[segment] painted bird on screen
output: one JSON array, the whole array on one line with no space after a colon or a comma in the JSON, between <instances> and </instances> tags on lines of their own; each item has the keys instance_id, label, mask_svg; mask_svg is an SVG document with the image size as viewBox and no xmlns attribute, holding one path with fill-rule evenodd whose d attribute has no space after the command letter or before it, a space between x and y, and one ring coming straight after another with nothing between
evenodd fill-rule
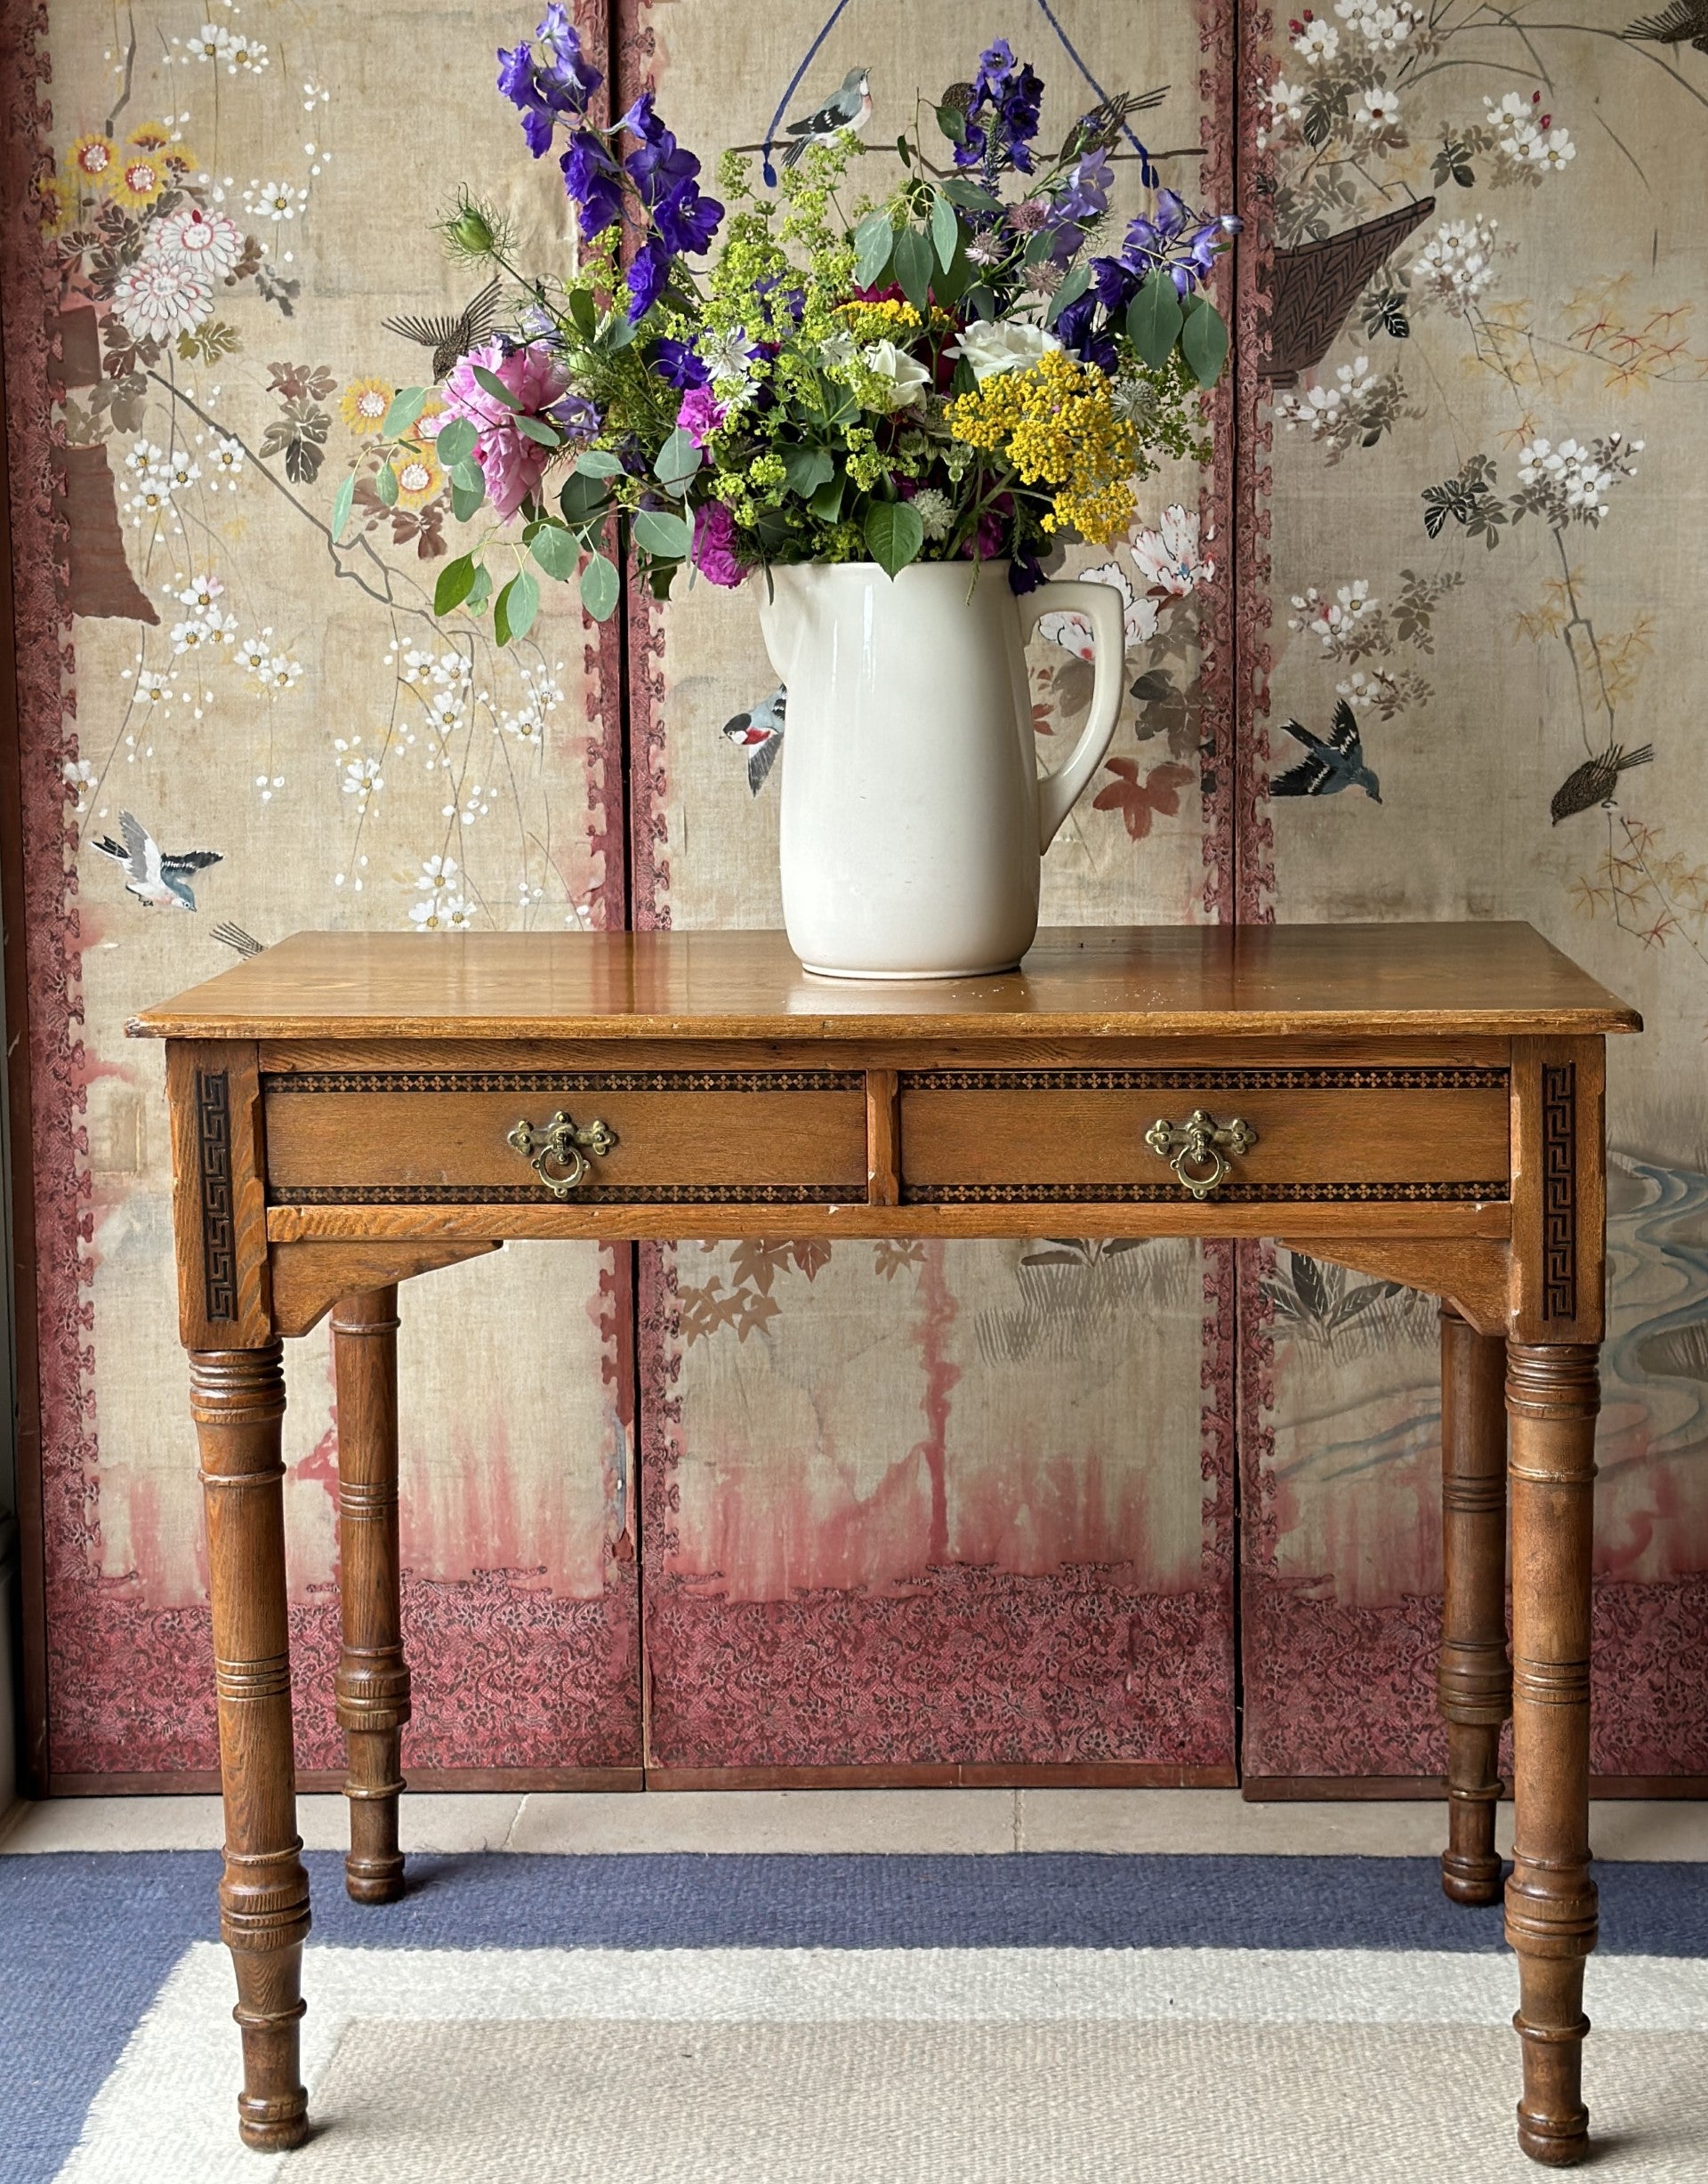
<instances>
[{"instance_id":1,"label":"painted bird on screen","mask_svg":"<svg viewBox=\"0 0 1708 2184\"><path fill-rule=\"evenodd\" d=\"M1621 773L1651 762L1655 754L1651 744L1629 752L1616 745L1610 745L1605 751L1577 767L1556 792L1551 802L1551 822L1557 826L1565 818L1611 802Z\"/></svg>"},{"instance_id":2,"label":"painted bird on screen","mask_svg":"<svg viewBox=\"0 0 1708 2184\"><path fill-rule=\"evenodd\" d=\"M1708 0L1672 0L1672 4L1659 13L1634 20L1622 35L1631 42L1650 42L1674 46L1688 42L1696 50L1708 53Z\"/></svg>"},{"instance_id":3,"label":"painted bird on screen","mask_svg":"<svg viewBox=\"0 0 1708 2184\"><path fill-rule=\"evenodd\" d=\"M1359 729L1350 704L1343 699L1337 703L1328 738L1321 738L1293 719L1282 723L1285 730L1306 746L1306 756L1270 782L1270 794L1279 797L1314 797L1333 794L1351 787L1361 787L1372 801L1381 804L1379 778L1366 762Z\"/></svg>"},{"instance_id":4,"label":"painted bird on screen","mask_svg":"<svg viewBox=\"0 0 1708 2184\"><path fill-rule=\"evenodd\" d=\"M384 328L431 351L431 370L435 382L443 381L461 358L483 343L490 333L499 314L500 277L495 276L457 317L409 315L382 320Z\"/></svg>"},{"instance_id":5,"label":"painted bird on screen","mask_svg":"<svg viewBox=\"0 0 1708 2184\"><path fill-rule=\"evenodd\" d=\"M95 838L91 846L119 865L126 872L125 889L146 907L174 907L193 913L197 907L190 881L192 875L222 860L222 853L203 850L171 854L164 853L141 823L128 810L120 813L121 844L107 837Z\"/></svg>"},{"instance_id":6,"label":"painted bird on screen","mask_svg":"<svg viewBox=\"0 0 1708 2184\"><path fill-rule=\"evenodd\" d=\"M845 129L862 133L871 118L873 105L867 69L859 66L849 70L841 87L825 104L805 117L786 123L787 133L794 140L782 152L783 165L793 167L799 161L810 143L831 141Z\"/></svg>"},{"instance_id":7,"label":"painted bird on screen","mask_svg":"<svg viewBox=\"0 0 1708 2184\"><path fill-rule=\"evenodd\" d=\"M786 688L781 687L760 703L729 720L721 733L745 757L750 790L756 797L776 762L783 740L787 703Z\"/></svg>"}]
</instances>

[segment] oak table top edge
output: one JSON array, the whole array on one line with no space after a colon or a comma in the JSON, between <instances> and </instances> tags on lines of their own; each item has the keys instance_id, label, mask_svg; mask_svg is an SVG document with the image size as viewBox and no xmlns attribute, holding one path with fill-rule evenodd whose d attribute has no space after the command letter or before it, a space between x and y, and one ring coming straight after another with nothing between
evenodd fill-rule
<instances>
[{"instance_id":1,"label":"oak table top edge","mask_svg":"<svg viewBox=\"0 0 1708 2184\"><path fill-rule=\"evenodd\" d=\"M1578 1036L1641 1030L1641 1018L1525 923L1422 923L1044 929L1018 971L979 979L898 982L829 980L803 972L779 931L437 934L304 931L130 1019L130 1036L193 1039L426 1038L448 1042L529 1040L610 1042L721 1037L809 1044L833 1039L1083 1040L1428 1036Z\"/></svg>"}]
</instances>

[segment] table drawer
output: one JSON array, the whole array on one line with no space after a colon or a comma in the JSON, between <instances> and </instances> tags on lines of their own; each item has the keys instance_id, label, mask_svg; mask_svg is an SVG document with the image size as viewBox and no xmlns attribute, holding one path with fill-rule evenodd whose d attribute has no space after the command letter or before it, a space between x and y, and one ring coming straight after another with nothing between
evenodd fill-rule
<instances>
[{"instance_id":1,"label":"table drawer","mask_svg":"<svg viewBox=\"0 0 1708 2184\"><path fill-rule=\"evenodd\" d=\"M866 1196L865 1078L856 1071L472 1071L298 1073L262 1076L269 1198L275 1204L642 1202L832 1203Z\"/></svg>"},{"instance_id":2,"label":"table drawer","mask_svg":"<svg viewBox=\"0 0 1708 2184\"><path fill-rule=\"evenodd\" d=\"M1509 1082L1504 1068L1374 1068L1194 1070L935 1070L901 1074L898 1085L903 1203L1245 1201L1310 1202L1344 1198L1503 1200L1509 1193Z\"/></svg>"}]
</instances>

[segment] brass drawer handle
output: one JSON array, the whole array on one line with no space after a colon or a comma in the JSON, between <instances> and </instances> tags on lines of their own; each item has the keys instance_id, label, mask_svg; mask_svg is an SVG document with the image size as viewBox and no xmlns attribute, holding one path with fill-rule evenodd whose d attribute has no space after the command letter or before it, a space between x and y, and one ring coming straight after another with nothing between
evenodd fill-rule
<instances>
[{"instance_id":1,"label":"brass drawer handle","mask_svg":"<svg viewBox=\"0 0 1708 2184\"><path fill-rule=\"evenodd\" d=\"M1169 1164L1180 1185L1196 1199L1204 1200L1213 1196L1231 1170L1227 1154L1243 1155L1257 1143L1257 1133L1246 1121L1237 1117L1226 1125L1219 1125L1207 1111L1196 1108L1181 1125L1159 1117L1145 1133L1145 1143Z\"/></svg>"},{"instance_id":2,"label":"brass drawer handle","mask_svg":"<svg viewBox=\"0 0 1708 2184\"><path fill-rule=\"evenodd\" d=\"M537 1128L522 1118L508 1134L507 1141L528 1159L543 1185L558 1199L568 1199L582 1184L590 1172L589 1155L602 1159L618 1142L615 1132L600 1119L579 1126L560 1109L547 1125Z\"/></svg>"}]
</instances>

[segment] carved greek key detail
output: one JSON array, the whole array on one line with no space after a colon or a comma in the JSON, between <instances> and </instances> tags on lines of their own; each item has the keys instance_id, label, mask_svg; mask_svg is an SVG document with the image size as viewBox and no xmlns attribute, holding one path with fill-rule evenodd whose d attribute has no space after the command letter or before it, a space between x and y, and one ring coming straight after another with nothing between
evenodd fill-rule
<instances>
[{"instance_id":1,"label":"carved greek key detail","mask_svg":"<svg viewBox=\"0 0 1708 2184\"><path fill-rule=\"evenodd\" d=\"M1574 1321L1577 1315L1577 1235L1575 1064L1543 1064L1542 1074L1543 1315L1550 1321Z\"/></svg>"},{"instance_id":2,"label":"carved greek key detail","mask_svg":"<svg viewBox=\"0 0 1708 2184\"><path fill-rule=\"evenodd\" d=\"M238 1319L236 1244L233 1198L229 1081L226 1071L197 1071L196 1110L203 1237L206 1318L211 1322Z\"/></svg>"},{"instance_id":3,"label":"carved greek key detail","mask_svg":"<svg viewBox=\"0 0 1708 2184\"><path fill-rule=\"evenodd\" d=\"M685 1185L589 1186L576 1192L575 1204L581 1206L608 1205L864 1205L865 1185L850 1182L817 1185ZM541 1205L537 1186L364 1186L346 1187L293 1187L277 1191L270 1201L278 1205L305 1206L361 1205Z\"/></svg>"},{"instance_id":4,"label":"carved greek key detail","mask_svg":"<svg viewBox=\"0 0 1708 2184\"><path fill-rule=\"evenodd\" d=\"M1332 1090L1507 1090L1509 1078L1504 1068L1466 1067L1185 1069L1045 1069L1015 1070L939 1069L900 1073L901 1091L1128 1090L1150 1092L1181 1091Z\"/></svg>"},{"instance_id":5,"label":"carved greek key detail","mask_svg":"<svg viewBox=\"0 0 1708 2184\"><path fill-rule=\"evenodd\" d=\"M471 1092L594 1093L603 1092L784 1092L863 1091L865 1079L859 1071L806 1070L512 1071L322 1071L268 1074L262 1080L266 1095L341 1093L463 1093Z\"/></svg>"},{"instance_id":6,"label":"carved greek key detail","mask_svg":"<svg viewBox=\"0 0 1708 2184\"><path fill-rule=\"evenodd\" d=\"M1217 1189L1216 1203L1489 1203L1505 1200L1509 1185L1503 1180L1419 1183L1320 1183L1283 1184L1224 1183ZM1178 1188L1169 1185L1092 1182L1084 1184L975 1185L953 1183L904 1185L901 1196L904 1205L990 1204L1180 1204Z\"/></svg>"}]
</instances>

